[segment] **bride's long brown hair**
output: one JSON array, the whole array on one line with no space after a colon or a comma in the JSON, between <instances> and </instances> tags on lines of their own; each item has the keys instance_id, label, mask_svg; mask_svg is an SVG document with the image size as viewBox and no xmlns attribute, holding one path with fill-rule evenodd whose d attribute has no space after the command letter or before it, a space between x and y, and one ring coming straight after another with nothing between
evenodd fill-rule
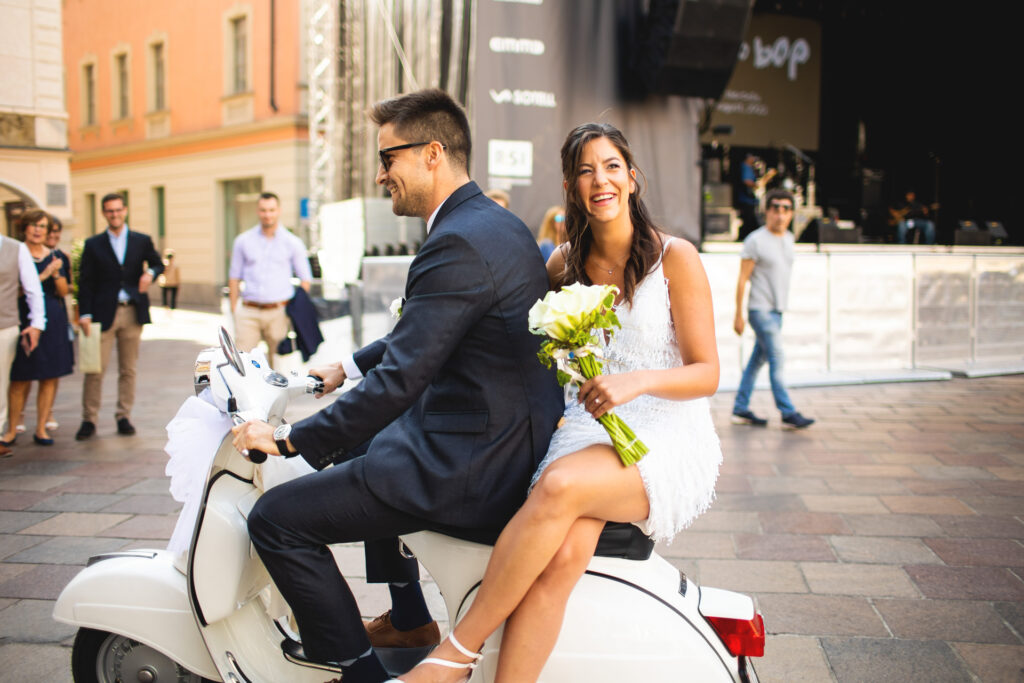
<instances>
[{"instance_id":1,"label":"bride's long brown hair","mask_svg":"<svg viewBox=\"0 0 1024 683\"><path fill-rule=\"evenodd\" d=\"M662 251L662 240L646 206L641 197L645 177L636 165L625 136L613 125L602 123L587 123L577 127L569 133L561 149L562 170L565 183L565 223L568 247L565 251L565 267L561 275L561 285L579 282L588 285L593 284L586 272L585 264L594 240L588 221L584 202L578 191L577 180L580 173L580 161L585 145L598 138L606 138L616 147L626 163L629 171L637 171L636 188L629 196L628 203L633 230L630 251L624 270L624 300L631 304L636 287L658 262Z\"/></svg>"}]
</instances>

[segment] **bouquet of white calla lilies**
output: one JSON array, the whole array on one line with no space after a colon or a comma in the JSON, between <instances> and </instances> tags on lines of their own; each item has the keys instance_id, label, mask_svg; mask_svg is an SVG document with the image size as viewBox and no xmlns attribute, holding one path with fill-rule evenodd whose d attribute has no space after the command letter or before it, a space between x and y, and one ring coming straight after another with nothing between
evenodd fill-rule
<instances>
[{"instance_id":1,"label":"bouquet of white calla lilies","mask_svg":"<svg viewBox=\"0 0 1024 683\"><path fill-rule=\"evenodd\" d=\"M547 367L555 365L560 386L571 382L578 386L602 373L600 336L603 332L610 336L620 325L613 306L618 289L615 285L586 285L575 283L558 291L548 292L543 299L537 301L528 313L528 325L531 333L547 337L538 353L539 360ZM637 463L649 450L623 420L609 410L597 419L610 435L614 447L625 467Z\"/></svg>"}]
</instances>

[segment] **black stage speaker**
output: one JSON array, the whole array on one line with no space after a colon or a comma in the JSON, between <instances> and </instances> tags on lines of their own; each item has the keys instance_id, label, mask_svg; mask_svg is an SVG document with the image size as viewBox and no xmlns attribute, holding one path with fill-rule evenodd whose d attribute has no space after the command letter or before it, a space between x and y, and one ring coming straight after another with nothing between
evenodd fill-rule
<instances>
[{"instance_id":1,"label":"black stage speaker","mask_svg":"<svg viewBox=\"0 0 1024 683\"><path fill-rule=\"evenodd\" d=\"M829 217L823 217L811 220L805 227L796 241L800 243L819 243L819 237L824 229L829 228L835 228L835 221Z\"/></svg>"},{"instance_id":2,"label":"black stage speaker","mask_svg":"<svg viewBox=\"0 0 1024 683\"><path fill-rule=\"evenodd\" d=\"M833 224L832 225L819 223L820 237L820 243L861 243L861 227L847 228L840 228Z\"/></svg>"},{"instance_id":3,"label":"black stage speaker","mask_svg":"<svg viewBox=\"0 0 1024 683\"><path fill-rule=\"evenodd\" d=\"M642 15L642 2L626 2L634 14L627 16L619 28L627 67L624 71L623 87L625 94L640 97L653 93L717 99L725 89L736 63L740 46L745 35L754 0L650 0L648 14Z\"/></svg>"},{"instance_id":4,"label":"black stage speaker","mask_svg":"<svg viewBox=\"0 0 1024 683\"><path fill-rule=\"evenodd\" d=\"M954 245L969 246L987 246L991 245L991 236L989 232L969 227L965 229L963 228L955 230L954 241Z\"/></svg>"},{"instance_id":5,"label":"black stage speaker","mask_svg":"<svg viewBox=\"0 0 1024 683\"><path fill-rule=\"evenodd\" d=\"M1009 240L1009 235L1002 223L997 221L987 221L984 223L986 231L990 234L992 245L1001 245L1006 244Z\"/></svg>"}]
</instances>

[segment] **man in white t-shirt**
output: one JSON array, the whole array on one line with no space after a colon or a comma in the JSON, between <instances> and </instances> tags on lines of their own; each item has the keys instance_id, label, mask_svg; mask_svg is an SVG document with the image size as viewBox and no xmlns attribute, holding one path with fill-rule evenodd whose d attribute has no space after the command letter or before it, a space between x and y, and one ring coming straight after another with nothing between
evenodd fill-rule
<instances>
[{"instance_id":1,"label":"man in white t-shirt","mask_svg":"<svg viewBox=\"0 0 1024 683\"><path fill-rule=\"evenodd\" d=\"M793 217L794 199L792 194L782 189L770 191L766 197L766 224L745 237L741 251L741 266L737 285L734 329L739 336L744 332L743 301L749 280L750 289L747 307L749 322L756 335L756 342L744 372L734 402L732 422L766 427L767 420L757 416L750 410L749 404L757 375L764 363L768 361L770 383L775 403L782 415L782 422L786 428L801 429L809 426L816 421L800 414L793 405L783 380L783 367L784 359L781 334L782 314L787 307L791 273L794 256L794 236L788 229Z\"/></svg>"}]
</instances>

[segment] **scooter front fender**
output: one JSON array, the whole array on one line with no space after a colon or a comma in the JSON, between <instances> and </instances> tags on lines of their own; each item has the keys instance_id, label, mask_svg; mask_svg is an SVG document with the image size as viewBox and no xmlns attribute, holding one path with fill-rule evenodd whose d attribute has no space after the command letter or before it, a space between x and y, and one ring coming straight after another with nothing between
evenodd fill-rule
<instances>
[{"instance_id":1,"label":"scooter front fender","mask_svg":"<svg viewBox=\"0 0 1024 683\"><path fill-rule=\"evenodd\" d=\"M220 681L221 677L209 654L190 605L186 577L174 567L172 554L164 550L134 550L97 556L65 587L56 601L53 616L56 621L126 636L145 644L161 652L190 671L213 681Z\"/></svg>"}]
</instances>

